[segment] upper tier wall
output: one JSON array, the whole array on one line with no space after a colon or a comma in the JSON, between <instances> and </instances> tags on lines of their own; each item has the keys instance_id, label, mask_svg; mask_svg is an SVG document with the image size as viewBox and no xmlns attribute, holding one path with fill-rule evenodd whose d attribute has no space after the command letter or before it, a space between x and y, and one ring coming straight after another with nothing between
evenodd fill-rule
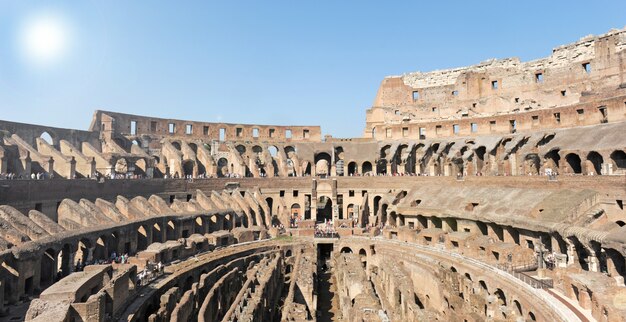
<instances>
[{"instance_id":1,"label":"upper tier wall","mask_svg":"<svg viewBox=\"0 0 626 322\"><path fill-rule=\"evenodd\" d=\"M162 138L166 137L211 140L239 141L288 142L321 142L321 128L317 126L287 126L265 125L252 125L202 122L148 117L135 115L103 111L95 111L89 131L102 132L105 137L130 136L140 136L145 135Z\"/></svg>"},{"instance_id":2,"label":"upper tier wall","mask_svg":"<svg viewBox=\"0 0 626 322\"><path fill-rule=\"evenodd\" d=\"M423 73L419 72L385 78L382 82L372 107L367 111L365 137L372 137L372 129L376 127L376 136L382 126L394 124L418 124L495 116L523 112L527 112L593 103L613 97L626 95L626 29L612 31L600 36L584 38L575 43L555 48L549 57L528 62L521 62L516 58L487 61L474 66ZM550 128L561 125L548 122L537 125L543 128ZM626 115L620 113L610 116L615 120L625 120Z\"/></svg>"},{"instance_id":3,"label":"upper tier wall","mask_svg":"<svg viewBox=\"0 0 626 322\"><path fill-rule=\"evenodd\" d=\"M0 120L0 141L5 134L8 138L13 134L15 134L32 146L37 146L35 139L41 137L42 134L47 133L49 134L52 140L52 145L58 148L60 140L65 140L78 147L82 145L82 142L88 142L95 146L100 146L99 133L74 129L59 128L41 125L29 124Z\"/></svg>"}]
</instances>

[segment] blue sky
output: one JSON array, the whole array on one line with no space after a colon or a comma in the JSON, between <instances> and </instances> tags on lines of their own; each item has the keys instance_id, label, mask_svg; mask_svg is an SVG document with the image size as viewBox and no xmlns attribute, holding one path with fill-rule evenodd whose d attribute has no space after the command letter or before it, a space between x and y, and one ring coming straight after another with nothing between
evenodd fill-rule
<instances>
[{"instance_id":1,"label":"blue sky","mask_svg":"<svg viewBox=\"0 0 626 322\"><path fill-rule=\"evenodd\" d=\"M519 57L525 61L549 55L553 47L575 41L588 34L600 34L626 25L626 1L598 1L593 3L572 1L457 1L281 1L42 1L0 0L0 119L62 127L87 129L95 108L158 117L215 122L297 125L321 125L324 133L339 137L361 137L365 122L365 111L372 103L381 80L388 75L469 65L491 58ZM45 66L35 65L27 60L19 49L20 29L29 18L43 12L59 16L71 36L64 54Z\"/></svg>"}]
</instances>

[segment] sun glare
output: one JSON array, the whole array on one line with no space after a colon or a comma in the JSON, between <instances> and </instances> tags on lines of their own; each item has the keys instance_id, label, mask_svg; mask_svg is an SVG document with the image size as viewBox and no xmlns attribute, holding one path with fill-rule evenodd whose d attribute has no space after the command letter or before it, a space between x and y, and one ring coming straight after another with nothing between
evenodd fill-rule
<instances>
[{"instance_id":1,"label":"sun glare","mask_svg":"<svg viewBox=\"0 0 626 322\"><path fill-rule=\"evenodd\" d=\"M70 30L65 20L60 15L51 13L37 14L25 20L20 29L19 36L20 49L22 57L26 59L28 63L31 63L39 66L52 64L61 60L66 54L70 41Z\"/></svg>"}]
</instances>

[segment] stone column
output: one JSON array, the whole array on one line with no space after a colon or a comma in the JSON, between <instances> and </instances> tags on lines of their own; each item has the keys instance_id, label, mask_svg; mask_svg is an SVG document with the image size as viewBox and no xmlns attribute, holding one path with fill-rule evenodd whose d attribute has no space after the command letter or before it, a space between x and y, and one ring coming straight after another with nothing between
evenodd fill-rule
<instances>
[{"instance_id":1,"label":"stone column","mask_svg":"<svg viewBox=\"0 0 626 322\"><path fill-rule=\"evenodd\" d=\"M599 270L600 265L599 264L599 260L594 249L590 246L584 245L584 249L586 250L589 255L587 259L589 271L596 272L600 271Z\"/></svg>"},{"instance_id":2,"label":"stone column","mask_svg":"<svg viewBox=\"0 0 626 322\"><path fill-rule=\"evenodd\" d=\"M567 266L579 266L577 253L576 252L575 245L572 243L566 240L567 244Z\"/></svg>"},{"instance_id":3,"label":"stone column","mask_svg":"<svg viewBox=\"0 0 626 322\"><path fill-rule=\"evenodd\" d=\"M312 220L317 221L317 183L316 179L312 179L311 201L310 207L311 217Z\"/></svg>"}]
</instances>

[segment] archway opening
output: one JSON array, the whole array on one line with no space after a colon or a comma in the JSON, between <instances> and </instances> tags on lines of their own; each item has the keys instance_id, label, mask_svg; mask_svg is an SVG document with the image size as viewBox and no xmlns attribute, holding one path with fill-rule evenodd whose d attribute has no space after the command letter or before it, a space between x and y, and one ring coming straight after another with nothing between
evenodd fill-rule
<instances>
[{"instance_id":1,"label":"archway opening","mask_svg":"<svg viewBox=\"0 0 626 322\"><path fill-rule=\"evenodd\" d=\"M166 227L166 239L169 240L176 240L177 238L176 231L176 227L174 222L170 220L167 224Z\"/></svg>"},{"instance_id":2,"label":"archway opening","mask_svg":"<svg viewBox=\"0 0 626 322\"><path fill-rule=\"evenodd\" d=\"M228 164L228 160L225 158L219 158L217 164L217 173L218 177L227 177L229 174Z\"/></svg>"},{"instance_id":3,"label":"archway opening","mask_svg":"<svg viewBox=\"0 0 626 322\"><path fill-rule=\"evenodd\" d=\"M566 155L566 161L568 164L572 172L573 173L577 174L581 174L582 172L581 161L580 157L576 154L575 153L571 153Z\"/></svg>"},{"instance_id":4,"label":"archway opening","mask_svg":"<svg viewBox=\"0 0 626 322\"><path fill-rule=\"evenodd\" d=\"M106 260L108 257L108 253L105 240L106 240L106 236L101 236L97 239L94 251L94 260L98 261L102 260Z\"/></svg>"},{"instance_id":5,"label":"archway opening","mask_svg":"<svg viewBox=\"0 0 626 322\"><path fill-rule=\"evenodd\" d=\"M626 152L625 152L621 150L616 150L611 153L610 157L617 169L614 170L626 170Z\"/></svg>"},{"instance_id":6,"label":"archway opening","mask_svg":"<svg viewBox=\"0 0 626 322\"><path fill-rule=\"evenodd\" d=\"M315 175L318 176L322 176L322 177L330 175L331 158L329 154L325 152L321 152L321 153L316 154L314 159L315 167Z\"/></svg>"},{"instance_id":7,"label":"archway opening","mask_svg":"<svg viewBox=\"0 0 626 322\"><path fill-rule=\"evenodd\" d=\"M362 165L362 174L365 175L372 175L372 163L368 161L365 161Z\"/></svg>"},{"instance_id":8,"label":"archway opening","mask_svg":"<svg viewBox=\"0 0 626 322\"><path fill-rule=\"evenodd\" d=\"M56 252L53 248L48 248L43 254L41 258L40 267L40 273L41 271L40 280L40 286L43 288L53 283L57 272L56 259Z\"/></svg>"},{"instance_id":9,"label":"archway opening","mask_svg":"<svg viewBox=\"0 0 626 322\"><path fill-rule=\"evenodd\" d=\"M356 162L350 162L348 165L348 174L349 176L353 176L357 174L357 166Z\"/></svg>"},{"instance_id":10,"label":"archway opening","mask_svg":"<svg viewBox=\"0 0 626 322\"><path fill-rule=\"evenodd\" d=\"M137 230L137 250L145 250L148 246L149 242L148 241L148 236L146 228L144 226L140 226Z\"/></svg>"},{"instance_id":11,"label":"archway opening","mask_svg":"<svg viewBox=\"0 0 626 322\"><path fill-rule=\"evenodd\" d=\"M194 169L195 165L194 166L194 161L190 160L187 160L183 162L183 172L184 176L193 176Z\"/></svg>"},{"instance_id":12,"label":"archway opening","mask_svg":"<svg viewBox=\"0 0 626 322\"><path fill-rule=\"evenodd\" d=\"M587 160L591 163L592 167L592 169L587 169L588 174L592 171L597 175L601 175L602 173L602 165L604 161L602 156L597 152L595 151L591 151L587 156Z\"/></svg>"},{"instance_id":13,"label":"archway opening","mask_svg":"<svg viewBox=\"0 0 626 322\"><path fill-rule=\"evenodd\" d=\"M326 196L321 196L318 201L317 208L317 221L320 222L331 221L332 219L332 199Z\"/></svg>"},{"instance_id":14,"label":"archway opening","mask_svg":"<svg viewBox=\"0 0 626 322\"><path fill-rule=\"evenodd\" d=\"M163 236L161 228L159 224L157 223L155 223L152 227L152 242L162 242L162 236Z\"/></svg>"},{"instance_id":15,"label":"archway opening","mask_svg":"<svg viewBox=\"0 0 626 322\"><path fill-rule=\"evenodd\" d=\"M50 145L54 145L54 141L51 135L47 132L43 132L40 136L40 138Z\"/></svg>"}]
</instances>

